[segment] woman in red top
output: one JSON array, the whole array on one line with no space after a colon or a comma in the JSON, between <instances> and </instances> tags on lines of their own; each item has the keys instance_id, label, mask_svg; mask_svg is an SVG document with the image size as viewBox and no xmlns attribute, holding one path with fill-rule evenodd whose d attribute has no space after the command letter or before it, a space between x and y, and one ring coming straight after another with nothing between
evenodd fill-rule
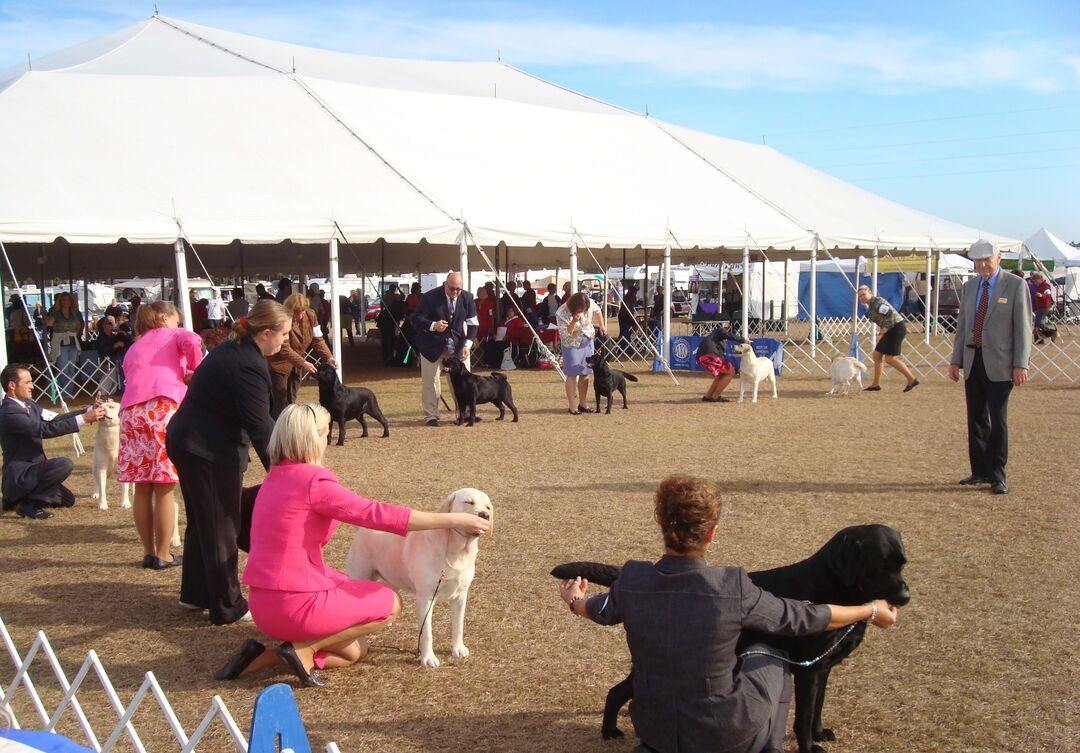
<instances>
[{"instance_id":1,"label":"woman in red top","mask_svg":"<svg viewBox=\"0 0 1080 753\"><path fill-rule=\"evenodd\" d=\"M1033 286L1032 301L1035 320L1034 325L1034 332L1035 344L1043 344L1046 335L1045 326L1046 320L1054 304L1054 297L1052 287L1046 279L1045 275L1041 272L1036 271L1030 275Z\"/></svg>"},{"instance_id":2,"label":"woman in red top","mask_svg":"<svg viewBox=\"0 0 1080 753\"><path fill-rule=\"evenodd\" d=\"M307 687L328 684L317 669L349 666L364 658L368 651L367 636L385 628L398 614L402 604L397 594L386 584L351 579L325 564L322 550L329 542L339 522L403 535L412 530L451 529L472 537L490 531L490 522L471 514L425 512L366 499L341 486L333 473L321 465L327 444L330 414L317 403L287 405L276 423L268 447L271 465L254 505L251 532L251 551L242 582L249 586L249 606L254 623L271 638L282 642L275 652L266 652L264 644L249 638L215 675L215 679L233 679L262 668L285 663Z\"/></svg>"},{"instance_id":3,"label":"woman in red top","mask_svg":"<svg viewBox=\"0 0 1080 753\"><path fill-rule=\"evenodd\" d=\"M494 321L495 298L494 285L489 282L482 288L478 290L475 302L478 320L477 342L484 342L492 333Z\"/></svg>"}]
</instances>

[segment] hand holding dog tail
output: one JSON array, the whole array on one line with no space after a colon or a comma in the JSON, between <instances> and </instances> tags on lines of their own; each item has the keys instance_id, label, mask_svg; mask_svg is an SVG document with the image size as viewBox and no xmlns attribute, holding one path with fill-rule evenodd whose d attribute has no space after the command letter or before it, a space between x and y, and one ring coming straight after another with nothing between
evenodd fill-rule
<instances>
[{"instance_id":1,"label":"hand holding dog tail","mask_svg":"<svg viewBox=\"0 0 1080 753\"><path fill-rule=\"evenodd\" d=\"M580 577L598 585L610 587L619 577L620 568L616 566L600 563L584 561L586 562L574 562L557 565L552 569L550 574L560 580L571 580Z\"/></svg>"}]
</instances>

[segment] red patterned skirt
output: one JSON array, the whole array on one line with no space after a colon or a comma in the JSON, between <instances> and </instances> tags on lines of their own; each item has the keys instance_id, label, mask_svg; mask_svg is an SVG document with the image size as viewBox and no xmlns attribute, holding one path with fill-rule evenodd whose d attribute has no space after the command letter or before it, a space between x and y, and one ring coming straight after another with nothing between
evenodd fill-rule
<instances>
[{"instance_id":1,"label":"red patterned skirt","mask_svg":"<svg viewBox=\"0 0 1080 753\"><path fill-rule=\"evenodd\" d=\"M117 481L131 483L176 483L178 479L176 468L169 459L165 449L166 427L179 406L169 398L157 397L148 401L122 409L119 414L120 424L119 454L117 468Z\"/></svg>"}]
</instances>

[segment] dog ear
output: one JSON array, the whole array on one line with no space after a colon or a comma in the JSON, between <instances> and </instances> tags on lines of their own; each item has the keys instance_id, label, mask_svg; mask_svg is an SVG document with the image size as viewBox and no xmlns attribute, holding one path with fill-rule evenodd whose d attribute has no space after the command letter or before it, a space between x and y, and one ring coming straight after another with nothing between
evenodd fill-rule
<instances>
[{"instance_id":1,"label":"dog ear","mask_svg":"<svg viewBox=\"0 0 1080 753\"><path fill-rule=\"evenodd\" d=\"M439 513L449 513L457 494L457 491L450 493L442 502L435 512Z\"/></svg>"},{"instance_id":2,"label":"dog ear","mask_svg":"<svg viewBox=\"0 0 1080 753\"><path fill-rule=\"evenodd\" d=\"M829 547L829 564L834 574L845 587L851 588L855 586L861 570L864 565L863 561L861 542L857 536L851 535L847 529L838 533L835 538L835 546Z\"/></svg>"}]
</instances>

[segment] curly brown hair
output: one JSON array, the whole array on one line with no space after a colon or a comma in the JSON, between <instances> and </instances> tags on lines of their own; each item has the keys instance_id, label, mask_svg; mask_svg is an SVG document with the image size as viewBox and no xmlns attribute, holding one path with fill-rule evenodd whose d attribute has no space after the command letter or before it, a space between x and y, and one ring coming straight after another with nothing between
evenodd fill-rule
<instances>
[{"instance_id":1,"label":"curly brown hair","mask_svg":"<svg viewBox=\"0 0 1080 753\"><path fill-rule=\"evenodd\" d=\"M710 528L717 524L721 510L721 499L715 483L705 479L687 475L671 475L662 480L655 494L655 517L662 530L665 547L679 553L684 553L701 547Z\"/></svg>"}]
</instances>

